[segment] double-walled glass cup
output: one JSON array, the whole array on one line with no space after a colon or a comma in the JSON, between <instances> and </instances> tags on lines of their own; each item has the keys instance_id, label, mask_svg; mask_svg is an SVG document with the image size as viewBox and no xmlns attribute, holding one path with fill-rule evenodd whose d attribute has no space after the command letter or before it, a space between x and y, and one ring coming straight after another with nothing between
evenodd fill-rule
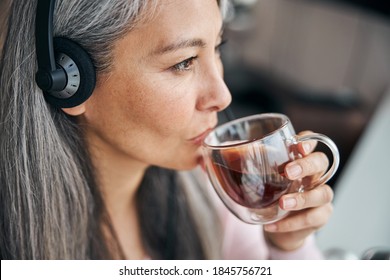
<instances>
[{"instance_id":1,"label":"double-walled glass cup","mask_svg":"<svg viewBox=\"0 0 390 280\"><path fill-rule=\"evenodd\" d=\"M271 113L250 116L228 122L216 128L206 136L202 148L206 171L213 186L220 198L232 213L245 222L253 224L265 224L278 221L289 213L279 207L279 199L282 195L294 192L299 192L326 183L335 173L339 164L339 152L333 141L325 135L314 133L302 136L296 134L288 117L282 114ZM284 171L286 164L303 156L298 152L297 144L313 140L322 142L330 149L333 155L332 164L325 174L316 179L304 180L290 180L285 176Z\"/></svg>"}]
</instances>

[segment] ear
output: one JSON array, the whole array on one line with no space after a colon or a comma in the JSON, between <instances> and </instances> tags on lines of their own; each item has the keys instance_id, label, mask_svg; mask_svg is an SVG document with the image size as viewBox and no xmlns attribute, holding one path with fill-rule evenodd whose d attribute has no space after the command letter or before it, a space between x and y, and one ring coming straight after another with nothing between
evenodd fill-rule
<instances>
[{"instance_id":1,"label":"ear","mask_svg":"<svg viewBox=\"0 0 390 280\"><path fill-rule=\"evenodd\" d=\"M78 116L84 114L86 109L85 102L77 106L69 108L61 108L61 110L67 114L73 116Z\"/></svg>"}]
</instances>

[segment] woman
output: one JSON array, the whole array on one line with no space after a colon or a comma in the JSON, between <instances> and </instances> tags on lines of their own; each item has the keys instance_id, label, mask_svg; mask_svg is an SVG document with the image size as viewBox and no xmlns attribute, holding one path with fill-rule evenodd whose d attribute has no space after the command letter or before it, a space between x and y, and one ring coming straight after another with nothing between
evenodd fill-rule
<instances>
[{"instance_id":1,"label":"woman","mask_svg":"<svg viewBox=\"0 0 390 280\"><path fill-rule=\"evenodd\" d=\"M295 211L292 215L281 221L263 228L240 223L211 195L206 194L208 186L182 170L191 170L201 163L200 145L203 133L217 124L217 113L229 105L231 96L223 80L219 49L222 42L222 11L226 5L225 1L207 0L167 1L115 0L85 1L77 0L57 1L54 17L54 35L73 40L90 54L96 73L97 82L90 97L79 105L61 109L48 104L34 80L37 69L37 59L34 44L34 28L36 1L25 0L13 2L7 40L1 65L0 128L2 132L1 142L0 191L1 219L0 249L2 259L133 259L270 258L315 258L320 257L312 242L312 233L326 223L331 211L332 190L326 185L308 192L281 197L283 207ZM287 166L286 171L290 178L298 178L322 173L328 165L323 154L309 152L315 147L309 146L304 152L307 156Z\"/></svg>"}]
</instances>

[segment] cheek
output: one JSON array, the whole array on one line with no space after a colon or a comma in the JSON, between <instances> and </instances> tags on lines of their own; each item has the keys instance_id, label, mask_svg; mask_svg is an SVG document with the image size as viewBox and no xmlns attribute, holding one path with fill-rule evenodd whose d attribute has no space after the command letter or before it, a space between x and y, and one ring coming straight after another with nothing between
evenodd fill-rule
<instances>
[{"instance_id":1,"label":"cheek","mask_svg":"<svg viewBox=\"0 0 390 280\"><path fill-rule=\"evenodd\" d=\"M148 163L168 168L179 169L186 169L193 168L197 163L200 154L199 149L188 143L188 139L194 136L193 133L197 132L194 128L198 129L194 120L195 108L195 99L191 97L191 93L185 93L180 96L172 91L168 92L160 90L157 95L152 93L155 97L142 104L134 113L143 117L137 130L143 132L138 135L138 144L141 146L148 145L147 150L145 153Z\"/></svg>"},{"instance_id":2,"label":"cheek","mask_svg":"<svg viewBox=\"0 0 390 280\"><path fill-rule=\"evenodd\" d=\"M157 131L165 135L173 134L188 129L191 123L194 114L196 98L195 94L189 91L182 85L172 86L172 83L168 83L165 81L155 82L154 84L140 85L139 89L142 89L142 92L136 90L133 98L128 102L133 105L133 111L134 115L139 116L146 125L152 127Z\"/></svg>"},{"instance_id":3,"label":"cheek","mask_svg":"<svg viewBox=\"0 0 390 280\"><path fill-rule=\"evenodd\" d=\"M193 168L200 154L197 148L187 144L185 140L190 137L194 127L195 98L193 94L177 88L174 90L170 87L164 87L151 84L147 85L140 83L130 85L122 83L117 80L115 87L108 84L104 87L99 88L92 97L85 117L90 128L96 140L108 149L118 151L123 155L150 164L171 168Z\"/></svg>"},{"instance_id":4,"label":"cheek","mask_svg":"<svg viewBox=\"0 0 390 280\"><path fill-rule=\"evenodd\" d=\"M150 120L150 125L155 126L156 131L161 131L161 133L170 135L171 134L175 134L180 132L185 133L190 127L194 112L194 105L192 105L190 101L184 102L173 101L168 103L153 104L143 112L147 112L147 119Z\"/></svg>"}]
</instances>

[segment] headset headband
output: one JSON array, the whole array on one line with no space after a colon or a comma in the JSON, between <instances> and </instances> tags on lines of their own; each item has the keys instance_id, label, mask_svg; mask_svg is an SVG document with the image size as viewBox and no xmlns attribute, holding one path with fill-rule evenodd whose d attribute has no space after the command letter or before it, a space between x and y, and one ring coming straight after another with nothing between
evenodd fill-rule
<instances>
[{"instance_id":1,"label":"headset headband","mask_svg":"<svg viewBox=\"0 0 390 280\"><path fill-rule=\"evenodd\" d=\"M55 71L56 67L55 62L53 44L53 17L55 2L55 0L38 0L36 18L35 32L36 42L36 49L38 61L38 65L39 69L43 69L49 71Z\"/></svg>"},{"instance_id":2,"label":"headset headband","mask_svg":"<svg viewBox=\"0 0 390 280\"><path fill-rule=\"evenodd\" d=\"M64 72L56 67L53 43L53 17L55 4L55 0L38 0L36 18L35 32L36 42L36 49L38 64L38 71L36 77L36 82L41 89L45 91L56 91L63 90L66 85L66 76Z\"/></svg>"}]
</instances>

